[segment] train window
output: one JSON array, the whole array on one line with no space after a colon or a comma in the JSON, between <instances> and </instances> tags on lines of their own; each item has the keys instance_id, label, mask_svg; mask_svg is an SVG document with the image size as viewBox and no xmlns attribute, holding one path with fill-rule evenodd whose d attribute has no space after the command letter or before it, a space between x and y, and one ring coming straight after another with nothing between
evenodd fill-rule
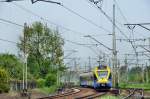
<instances>
[{"instance_id":1,"label":"train window","mask_svg":"<svg viewBox=\"0 0 150 99\"><path fill-rule=\"evenodd\" d=\"M107 71L98 71L98 75L100 78L104 78L107 77L108 73Z\"/></svg>"},{"instance_id":2,"label":"train window","mask_svg":"<svg viewBox=\"0 0 150 99\"><path fill-rule=\"evenodd\" d=\"M109 79L112 79L112 74L110 72Z\"/></svg>"},{"instance_id":3,"label":"train window","mask_svg":"<svg viewBox=\"0 0 150 99\"><path fill-rule=\"evenodd\" d=\"M101 65L97 67L99 68L97 69L107 69L107 66Z\"/></svg>"}]
</instances>

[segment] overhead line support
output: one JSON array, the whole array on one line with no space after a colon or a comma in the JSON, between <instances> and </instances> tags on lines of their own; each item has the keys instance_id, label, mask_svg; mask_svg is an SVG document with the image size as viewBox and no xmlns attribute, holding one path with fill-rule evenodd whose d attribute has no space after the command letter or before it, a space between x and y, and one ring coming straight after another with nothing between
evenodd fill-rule
<instances>
[{"instance_id":1,"label":"overhead line support","mask_svg":"<svg viewBox=\"0 0 150 99\"><path fill-rule=\"evenodd\" d=\"M150 29L144 26L145 25L150 25L150 23L141 23L137 24L125 24L123 25L132 26L130 25L135 26L139 26L149 31L150 31Z\"/></svg>"}]
</instances>

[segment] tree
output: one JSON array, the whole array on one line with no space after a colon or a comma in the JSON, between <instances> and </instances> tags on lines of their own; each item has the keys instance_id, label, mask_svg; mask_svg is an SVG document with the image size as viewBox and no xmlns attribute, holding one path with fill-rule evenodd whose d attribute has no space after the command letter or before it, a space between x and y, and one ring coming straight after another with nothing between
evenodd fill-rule
<instances>
[{"instance_id":1,"label":"tree","mask_svg":"<svg viewBox=\"0 0 150 99\"><path fill-rule=\"evenodd\" d=\"M46 75L46 81L45 82L46 86L51 87L49 86L55 85L57 80L56 75L50 73Z\"/></svg>"},{"instance_id":2,"label":"tree","mask_svg":"<svg viewBox=\"0 0 150 99\"><path fill-rule=\"evenodd\" d=\"M0 93L4 92L8 92L9 90L9 86L8 82L9 80L9 76L8 72L4 69L0 68ZM0 67L2 67L1 65Z\"/></svg>"},{"instance_id":3,"label":"tree","mask_svg":"<svg viewBox=\"0 0 150 99\"><path fill-rule=\"evenodd\" d=\"M61 70L64 65L63 64L63 50L62 48L64 44L64 42L60 35L58 30L53 30L47 27L47 25L44 25L40 22L36 22L29 26L25 25L24 30L24 38L22 35L20 38L20 44L18 44L18 46L21 52L28 53L28 64L27 64L29 68L30 73L34 75L38 78L40 76L45 77L46 73L47 75L49 71L53 71L53 70L61 68Z\"/></svg>"},{"instance_id":4,"label":"tree","mask_svg":"<svg viewBox=\"0 0 150 99\"><path fill-rule=\"evenodd\" d=\"M7 54L0 54L0 68L2 68L6 70L10 76L11 79L21 79L22 77L22 65L23 65L20 61L15 55Z\"/></svg>"},{"instance_id":5,"label":"tree","mask_svg":"<svg viewBox=\"0 0 150 99\"><path fill-rule=\"evenodd\" d=\"M142 78L143 80L142 75L142 68L140 67L134 67L130 69L129 74L129 81L134 82L142 82Z\"/></svg>"}]
</instances>

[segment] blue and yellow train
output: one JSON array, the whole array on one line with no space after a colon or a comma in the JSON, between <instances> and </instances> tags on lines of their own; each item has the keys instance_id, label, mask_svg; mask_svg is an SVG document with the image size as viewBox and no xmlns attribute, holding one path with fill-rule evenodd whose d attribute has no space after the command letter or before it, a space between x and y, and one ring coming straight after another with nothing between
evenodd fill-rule
<instances>
[{"instance_id":1,"label":"blue and yellow train","mask_svg":"<svg viewBox=\"0 0 150 99\"><path fill-rule=\"evenodd\" d=\"M93 72L89 72L80 74L80 86L85 87L93 87L95 89L106 89L106 88L108 89L112 87L112 79L111 70L109 66L108 66L100 65L102 66L98 66L94 68Z\"/></svg>"}]
</instances>

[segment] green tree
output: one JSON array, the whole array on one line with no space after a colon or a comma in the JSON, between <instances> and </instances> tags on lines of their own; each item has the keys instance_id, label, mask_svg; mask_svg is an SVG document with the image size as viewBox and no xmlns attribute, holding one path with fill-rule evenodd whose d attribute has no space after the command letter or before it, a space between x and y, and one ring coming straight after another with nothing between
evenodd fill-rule
<instances>
[{"instance_id":1,"label":"green tree","mask_svg":"<svg viewBox=\"0 0 150 99\"><path fill-rule=\"evenodd\" d=\"M64 67L63 62L63 50L62 48L64 44L64 42L60 35L58 30L53 30L49 28L48 27L48 26L43 24L40 22L36 22L31 25L32 26L27 26L27 24L24 28L24 36L20 37L20 44L18 44L19 50L25 53L28 53L28 64L27 64L29 68L30 73L34 75L37 79L40 76L45 77L48 73L49 72L54 70L57 69Z\"/></svg>"},{"instance_id":2,"label":"green tree","mask_svg":"<svg viewBox=\"0 0 150 99\"><path fill-rule=\"evenodd\" d=\"M142 78L143 80L142 75L142 68L140 67L134 67L130 69L129 74L129 81L132 82L142 82Z\"/></svg>"},{"instance_id":3,"label":"green tree","mask_svg":"<svg viewBox=\"0 0 150 99\"><path fill-rule=\"evenodd\" d=\"M49 87L55 85L57 80L57 78L55 74L50 73L48 74L47 74L45 83L47 87L48 86Z\"/></svg>"},{"instance_id":4,"label":"green tree","mask_svg":"<svg viewBox=\"0 0 150 99\"><path fill-rule=\"evenodd\" d=\"M4 69L0 68L0 93L4 92L8 92L9 90L9 76L8 72ZM2 66L1 65L1 67L2 67Z\"/></svg>"},{"instance_id":5,"label":"green tree","mask_svg":"<svg viewBox=\"0 0 150 99\"><path fill-rule=\"evenodd\" d=\"M0 68L4 68L8 73L9 74L11 79L21 79L22 77L22 66L23 66L19 59L14 55L8 54L0 54Z\"/></svg>"}]
</instances>

